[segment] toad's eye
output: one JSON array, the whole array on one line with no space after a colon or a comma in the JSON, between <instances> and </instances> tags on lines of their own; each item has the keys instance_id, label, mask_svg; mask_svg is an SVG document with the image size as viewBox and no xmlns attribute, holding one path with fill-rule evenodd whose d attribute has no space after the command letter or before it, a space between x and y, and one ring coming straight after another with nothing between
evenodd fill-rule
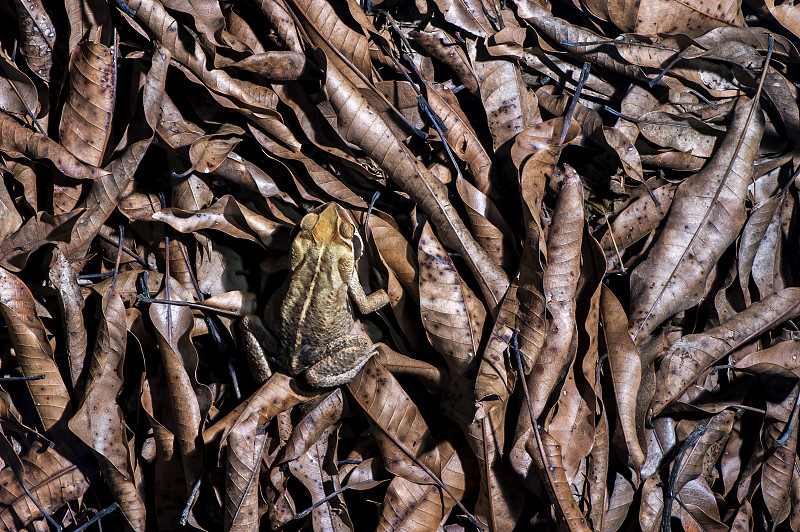
<instances>
[{"instance_id":1,"label":"toad's eye","mask_svg":"<svg viewBox=\"0 0 800 532\"><path fill-rule=\"evenodd\" d=\"M309 213L302 218L300 222L300 229L304 231L309 231L314 228L319 218L318 214L314 213Z\"/></svg>"},{"instance_id":2,"label":"toad's eye","mask_svg":"<svg viewBox=\"0 0 800 532\"><path fill-rule=\"evenodd\" d=\"M339 223L339 230L340 234L343 238L348 240L353 238L355 232L355 228L349 221L342 219Z\"/></svg>"}]
</instances>

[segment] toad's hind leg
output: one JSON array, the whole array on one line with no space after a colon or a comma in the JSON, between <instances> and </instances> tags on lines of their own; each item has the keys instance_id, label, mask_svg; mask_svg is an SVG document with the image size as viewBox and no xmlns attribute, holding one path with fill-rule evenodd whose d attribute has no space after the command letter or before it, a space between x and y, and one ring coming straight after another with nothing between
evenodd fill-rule
<instances>
[{"instance_id":1,"label":"toad's hind leg","mask_svg":"<svg viewBox=\"0 0 800 532\"><path fill-rule=\"evenodd\" d=\"M320 387L334 387L349 382L376 352L375 348L367 337L360 335L345 335L329 343L325 348L325 353L322 359L307 370L305 374L306 381L313 386Z\"/></svg>"}]
</instances>

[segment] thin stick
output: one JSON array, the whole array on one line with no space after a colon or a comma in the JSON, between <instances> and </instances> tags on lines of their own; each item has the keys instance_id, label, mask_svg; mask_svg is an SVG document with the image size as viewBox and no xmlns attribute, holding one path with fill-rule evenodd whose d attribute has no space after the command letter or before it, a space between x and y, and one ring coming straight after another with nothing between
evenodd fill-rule
<instances>
[{"instance_id":1,"label":"thin stick","mask_svg":"<svg viewBox=\"0 0 800 532\"><path fill-rule=\"evenodd\" d=\"M179 306L184 306L195 309L218 313L226 316L237 317L241 317L241 313L213 307L199 303L176 300L156 298L152 298L143 294L139 294L136 298L145 303L152 303Z\"/></svg>"},{"instance_id":2,"label":"thin stick","mask_svg":"<svg viewBox=\"0 0 800 532\"><path fill-rule=\"evenodd\" d=\"M50 524L56 528L57 532L61 532L62 528L47 512L39 502L25 485L21 478L17 477L17 480L22 487L24 491L34 504L39 510Z\"/></svg>"},{"instance_id":3,"label":"thin stick","mask_svg":"<svg viewBox=\"0 0 800 532\"><path fill-rule=\"evenodd\" d=\"M81 526L72 532L82 532L90 526L104 517L109 514L116 510L118 506L116 502L115 502L110 505L99 512L91 519Z\"/></svg>"},{"instance_id":4,"label":"thin stick","mask_svg":"<svg viewBox=\"0 0 800 532\"><path fill-rule=\"evenodd\" d=\"M297 520L304 518L315 509L347 490L352 489L364 484L385 482L387 480L382 480L378 481L374 480L367 480L365 481L361 481L349 484L336 490L319 501L315 503L303 511L297 514L292 519Z\"/></svg>"},{"instance_id":5,"label":"thin stick","mask_svg":"<svg viewBox=\"0 0 800 532\"><path fill-rule=\"evenodd\" d=\"M515 330L511 340L512 343L511 348L515 355L519 376L523 389L523 394L525 397L530 418L532 425L532 429L540 455L542 464L542 471L546 474L551 485L551 489L555 485L555 481L550 476L550 468L546 461L546 456L542 440L538 423L536 421L523 369L518 347L517 340L518 330Z\"/></svg>"},{"instance_id":6,"label":"thin stick","mask_svg":"<svg viewBox=\"0 0 800 532\"><path fill-rule=\"evenodd\" d=\"M23 99L21 94L16 86L13 82L11 76L9 76L4 63L0 62L0 63L6 75L6 80L13 90L28 115L32 120L41 134L47 136L47 134ZM12 63L15 59L17 47L17 42L15 39L12 55Z\"/></svg>"},{"instance_id":7,"label":"thin stick","mask_svg":"<svg viewBox=\"0 0 800 532\"><path fill-rule=\"evenodd\" d=\"M166 299L171 300L171 285L170 280L171 276L170 271L170 240L169 236L165 236L165 291ZM167 314L167 340L169 345L172 346L172 316L171 307L169 304L166 308Z\"/></svg>"},{"instance_id":8,"label":"thin stick","mask_svg":"<svg viewBox=\"0 0 800 532\"><path fill-rule=\"evenodd\" d=\"M679 52L679 50L675 50L674 48L657 45L638 42L632 42L613 39L606 39L608 40L592 41L575 41L563 40L559 41L561 45L571 47L582 47L600 45L615 45L613 46L625 45L634 47L649 48L667 51Z\"/></svg>"},{"instance_id":9,"label":"thin stick","mask_svg":"<svg viewBox=\"0 0 800 532\"><path fill-rule=\"evenodd\" d=\"M569 126L576 108L583 88L588 78L591 66L589 62L584 62L578 84L576 88L569 108L565 116L565 118L558 144L559 146L563 144L566 138Z\"/></svg>"},{"instance_id":10,"label":"thin stick","mask_svg":"<svg viewBox=\"0 0 800 532\"><path fill-rule=\"evenodd\" d=\"M201 484L202 478L202 474L197 480L194 485L192 491L184 508L181 515L180 524L182 526L186 526L188 519L190 511L193 505L197 498Z\"/></svg>"},{"instance_id":11,"label":"thin stick","mask_svg":"<svg viewBox=\"0 0 800 532\"><path fill-rule=\"evenodd\" d=\"M651 88L661 81L661 80L666 74L677 62L683 58L680 54L679 54L669 62L667 66L655 77L657 78L652 79L648 84Z\"/></svg>"},{"instance_id":12,"label":"thin stick","mask_svg":"<svg viewBox=\"0 0 800 532\"><path fill-rule=\"evenodd\" d=\"M38 375L26 376L16 376L4 377L0 378L0 382L7 382L28 381L41 380L45 378L45 374L36 374Z\"/></svg>"},{"instance_id":13,"label":"thin stick","mask_svg":"<svg viewBox=\"0 0 800 532\"><path fill-rule=\"evenodd\" d=\"M98 232L97 236L115 246L122 246L122 250L135 260L148 269L151 269L150 265L148 264L146 260L137 253L126 246L122 245L122 240L117 241L107 235L103 234L102 232Z\"/></svg>"}]
</instances>

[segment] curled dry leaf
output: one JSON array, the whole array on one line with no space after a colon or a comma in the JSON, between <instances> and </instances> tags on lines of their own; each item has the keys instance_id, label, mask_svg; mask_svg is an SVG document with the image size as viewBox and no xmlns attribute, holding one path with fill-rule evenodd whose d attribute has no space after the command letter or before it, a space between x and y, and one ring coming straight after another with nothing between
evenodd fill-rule
<instances>
[{"instance_id":1,"label":"curled dry leaf","mask_svg":"<svg viewBox=\"0 0 800 532\"><path fill-rule=\"evenodd\" d=\"M116 399L121 390L123 382L121 377L127 336L127 326L124 306L118 294L110 293L104 300L105 315L98 334L92 359L90 373L92 377L88 382L83 402L69 423L70 430L100 456L101 469L109 484L116 500L131 527L137 531L145 529L145 506L133 481L135 477L121 408L116 403Z\"/></svg>"},{"instance_id":2,"label":"curled dry leaf","mask_svg":"<svg viewBox=\"0 0 800 532\"><path fill-rule=\"evenodd\" d=\"M97 167L102 165L107 143L111 134L111 126L116 98L117 86L116 50L98 43L84 41L75 50L70 63L70 92L62 112L59 130L60 143L80 160L89 165Z\"/></svg>"},{"instance_id":3,"label":"curled dry leaf","mask_svg":"<svg viewBox=\"0 0 800 532\"><path fill-rule=\"evenodd\" d=\"M639 352L628 334L624 309L616 297L607 286L602 286L601 307L603 328L612 374L612 378L619 416L631 464L639 471L644 462L645 456L640 444L638 434L639 422L636 418L637 397L642 373L642 366Z\"/></svg>"},{"instance_id":4,"label":"curled dry leaf","mask_svg":"<svg viewBox=\"0 0 800 532\"><path fill-rule=\"evenodd\" d=\"M375 2L311 0L258 0L249 4L216 0L66 0L64 8L39 0L2 3L6 31L0 43L0 315L8 341L0 349L1 378L44 376L43 380L4 381L0 393L0 530L46 527L34 499L54 518L76 529L99 510L91 502L116 501L102 528L178 528L185 508L187 524L197 529L448 530L479 526L495 531L531 528L623 529L745 530L758 524L800 531L800 476L797 471L798 291L797 150L797 36L791 3L748 5L745 27L739 1L583 0L565 8L534 0ZM393 309L358 317L378 352L346 388L317 389L276 369L260 388L244 364L236 314L270 311L269 295L282 283L290 236L303 217L331 200L350 210L358 235L340 226L342 244L360 259L350 283L386 289ZM327 284L324 274L304 288L311 302ZM519 387L530 382L534 417ZM544 449L533 433L541 422Z\"/></svg>"},{"instance_id":5,"label":"curled dry leaf","mask_svg":"<svg viewBox=\"0 0 800 532\"><path fill-rule=\"evenodd\" d=\"M639 197L626 208L614 219L609 230L603 236L600 243L606 258L608 271L620 265L620 257L626 249L646 236L658 227L666 215L672 203L675 191L674 187L670 185L665 185L654 190L652 197L646 194ZM654 197L658 204L653 201Z\"/></svg>"},{"instance_id":6,"label":"curled dry leaf","mask_svg":"<svg viewBox=\"0 0 800 532\"><path fill-rule=\"evenodd\" d=\"M21 480L49 515L67 503L79 499L90 487L89 476L81 464L61 454L55 448L35 440L30 448L16 460L21 460L20 467L25 473ZM20 530L35 520L42 518L42 512L32 502L28 494L22 489L11 466L5 467L0 473L0 482L4 487L0 501L0 521L4 530ZM13 451L7 443L6 450ZM4 456L5 462L9 461L8 457Z\"/></svg>"},{"instance_id":7,"label":"curled dry leaf","mask_svg":"<svg viewBox=\"0 0 800 532\"><path fill-rule=\"evenodd\" d=\"M53 50L56 38L55 28L42 0L34 0L27 2L20 0L15 0L15 5L18 15L18 21L21 37L20 50L30 70L45 82L49 83L51 78L51 71L53 67Z\"/></svg>"},{"instance_id":8,"label":"curled dry leaf","mask_svg":"<svg viewBox=\"0 0 800 532\"><path fill-rule=\"evenodd\" d=\"M699 173L679 186L664 228L645 262L639 265L631 275L632 305L630 315L632 336L639 342L666 318L699 302L712 267L738 234L745 221L744 200L750 179L751 168L764 127L763 117L759 110L751 114L751 106L756 104L743 97L737 106L734 119L721 146L707 166Z\"/></svg>"},{"instance_id":9,"label":"curled dry leaf","mask_svg":"<svg viewBox=\"0 0 800 532\"><path fill-rule=\"evenodd\" d=\"M192 143L189 149L189 156L192 163L192 169L198 172L205 173L210 173L215 171L219 166L223 164L237 144L241 141L241 136L245 131L234 125L225 124L217 131L210 135L205 135L199 138Z\"/></svg>"},{"instance_id":10,"label":"curled dry leaf","mask_svg":"<svg viewBox=\"0 0 800 532\"><path fill-rule=\"evenodd\" d=\"M441 459L434 444L427 425L418 409L391 374L372 357L364 367L347 386L353 397L364 410L371 421L381 430L385 437L379 441L387 470L414 483L421 484L436 484L428 471L435 475L439 475L441 471Z\"/></svg>"},{"instance_id":11,"label":"curled dry leaf","mask_svg":"<svg viewBox=\"0 0 800 532\"><path fill-rule=\"evenodd\" d=\"M47 331L36 313L36 304L30 290L19 278L3 268L0 268L0 312L5 322L19 364L25 376L45 375L42 379L25 381L45 431L65 428L65 424L72 411L70 396L54 360L53 349L47 338Z\"/></svg>"},{"instance_id":12,"label":"curled dry leaf","mask_svg":"<svg viewBox=\"0 0 800 532\"><path fill-rule=\"evenodd\" d=\"M542 349L531 370L528 386L536 418L544 411L546 403L574 359L577 339L576 310L576 297L580 267L584 220L582 207L583 201L583 187L580 177L572 168L566 167L566 178L559 195L553 222L547 242L548 262L543 281L543 287L549 319Z\"/></svg>"},{"instance_id":13,"label":"curled dry leaf","mask_svg":"<svg viewBox=\"0 0 800 532\"><path fill-rule=\"evenodd\" d=\"M651 407L651 415L658 415L672 400L676 398L707 369L715 362L731 351L770 327L797 316L800 311L800 288L788 288L768 296L761 301L756 302L724 324L707 332L683 337L670 347L659 369L656 390Z\"/></svg>"},{"instance_id":14,"label":"curled dry leaf","mask_svg":"<svg viewBox=\"0 0 800 532\"><path fill-rule=\"evenodd\" d=\"M42 134L26 128L4 113L0 113L0 148L5 152L15 155L22 154L33 159L45 159L49 161L62 173L66 176L76 179L94 180L108 174L100 169L83 163L64 147Z\"/></svg>"},{"instance_id":15,"label":"curled dry leaf","mask_svg":"<svg viewBox=\"0 0 800 532\"><path fill-rule=\"evenodd\" d=\"M428 223L423 229L419 244L420 290L420 306L423 324L432 345L443 355L452 373L463 374L476 357L481 340L481 334L486 313L485 309L458 273L452 261L434 235Z\"/></svg>"}]
</instances>

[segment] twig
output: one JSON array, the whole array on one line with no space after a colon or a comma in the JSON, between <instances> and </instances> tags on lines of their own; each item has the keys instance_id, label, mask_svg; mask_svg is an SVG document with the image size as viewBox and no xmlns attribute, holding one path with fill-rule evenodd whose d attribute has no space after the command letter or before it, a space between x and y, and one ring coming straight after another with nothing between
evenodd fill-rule
<instances>
[{"instance_id":1,"label":"twig","mask_svg":"<svg viewBox=\"0 0 800 532\"><path fill-rule=\"evenodd\" d=\"M169 236L165 236L164 240L165 242L165 294L167 300L171 300L171 285L170 278L171 280L170 255L170 240ZM166 308L167 316L167 341L170 346L172 345L172 314L171 307L169 304Z\"/></svg>"},{"instance_id":2,"label":"twig","mask_svg":"<svg viewBox=\"0 0 800 532\"><path fill-rule=\"evenodd\" d=\"M114 3L126 14L132 18L136 17L136 11L135 11L126 4L124 0L114 0Z\"/></svg>"},{"instance_id":3,"label":"twig","mask_svg":"<svg viewBox=\"0 0 800 532\"><path fill-rule=\"evenodd\" d=\"M57 532L61 532L62 528L47 512L44 508L25 485L21 478L16 478L26 494L43 515L48 522L54 527L55 527Z\"/></svg>"},{"instance_id":4,"label":"twig","mask_svg":"<svg viewBox=\"0 0 800 532\"><path fill-rule=\"evenodd\" d=\"M651 88L661 81L661 80L666 74L679 60L684 58L679 54L669 62L665 68L655 78L651 80L648 84Z\"/></svg>"},{"instance_id":5,"label":"twig","mask_svg":"<svg viewBox=\"0 0 800 532\"><path fill-rule=\"evenodd\" d=\"M680 51L673 48L659 45L650 44L639 42L633 42L614 39L606 39L608 40L590 41L575 41L563 40L559 41L560 45L571 47L580 47L600 45L615 45L613 46L625 45L634 47L649 48L667 51L679 52Z\"/></svg>"},{"instance_id":6,"label":"twig","mask_svg":"<svg viewBox=\"0 0 800 532\"><path fill-rule=\"evenodd\" d=\"M578 103L579 97L588 78L591 66L589 62L584 62L578 84L573 95L573 97L565 117L564 122L558 144L559 146L563 144L566 138L569 126Z\"/></svg>"},{"instance_id":7,"label":"twig","mask_svg":"<svg viewBox=\"0 0 800 532\"><path fill-rule=\"evenodd\" d=\"M38 375L26 376L16 376L4 377L0 378L0 382L7 382L26 381L41 380L45 378L45 374L36 374Z\"/></svg>"},{"instance_id":8,"label":"twig","mask_svg":"<svg viewBox=\"0 0 800 532\"><path fill-rule=\"evenodd\" d=\"M180 522L180 526L186 526L191 508L196 500L199 492L199 490L203 476L202 477L202 473L195 483L185 506L182 512Z\"/></svg>"},{"instance_id":9,"label":"twig","mask_svg":"<svg viewBox=\"0 0 800 532\"><path fill-rule=\"evenodd\" d=\"M294 515L293 519L298 520L305 517L315 509L347 490L352 489L361 485L376 482L385 482L386 480L377 481L375 480L367 480L365 481L361 481L349 484L336 490L322 499L313 504L305 510L299 513Z\"/></svg>"},{"instance_id":10,"label":"twig","mask_svg":"<svg viewBox=\"0 0 800 532\"><path fill-rule=\"evenodd\" d=\"M667 482L664 486L664 496L661 529L662 532L670 532L670 521L673 501L675 497L674 486L677 481L677 477L683 466L682 461L689 450L700 438L707 430L708 424L698 424L692 432L683 443L677 454Z\"/></svg>"},{"instance_id":11,"label":"twig","mask_svg":"<svg viewBox=\"0 0 800 532\"><path fill-rule=\"evenodd\" d=\"M135 260L145 267L147 269L151 269L151 267L144 258L137 253L126 246L122 243L122 239L116 240L112 238L102 232L102 231L97 233L97 236L111 244L115 246L122 246L122 250Z\"/></svg>"},{"instance_id":12,"label":"twig","mask_svg":"<svg viewBox=\"0 0 800 532\"><path fill-rule=\"evenodd\" d=\"M540 455L542 466L542 470L550 482L551 488L554 492L555 481L550 476L551 469L548 465L539 426L536 421L523 369L518 347L517 338L519 331L515 330L511 340L511 349L515 355L520 381L522 385L525 398L532 426L532 431L534 435Z\"/></svg>"},{"instance_id":13,"label":"twig","mask_svg":"<svg viewBox=\"0 0 800 532\"><path fill-rule=\"evenodd\" d=\"M240 313L223 309L213 307L199 303L177 300L153 298L143 294L137 295L137 299L145 303L152 303L179 306L184 306L195 309L218 313L226 316L237 317L241 317Z\"/></svg>"},{"instance_id":14,"label":"twig","mask_svg":"<svg viewBox=\"0 0 800 532\"><path fill-rule=\"evenodd\" d=\"M624 114L612 108L607 105L603 105L602 107L605 111L609 112L614 115L625 120L638 124L641 120Z\"/></svg>"},{"instance_id":15,"label":"twig","mask_svg":"<svg viewBox=\"0 0 800 532\"><path fill-rule=\"evenodd\" d=\"M82 532L90 526L104 517L109 514L116 510L118 507L116 501L107 507L96 513L94 517L72 532Z\"/></svg>"},{"instance_id":16,"label":"twig","mask_svg":"<svg viewBox=\"0 0 800 532\"><path fill-rule=\"evenodd\" d=\"M32 120L41 134L47 136L47 134L37 119L35 115L27 105L18 89L14 83L11 77L6 70L6 66L2 61L0 63L6 75L6 80L11 87L28 115ZM15 38L12 56L12 61L13 63L16 56L17 45L17 41Z\"/></svg>"}]
</instances>

